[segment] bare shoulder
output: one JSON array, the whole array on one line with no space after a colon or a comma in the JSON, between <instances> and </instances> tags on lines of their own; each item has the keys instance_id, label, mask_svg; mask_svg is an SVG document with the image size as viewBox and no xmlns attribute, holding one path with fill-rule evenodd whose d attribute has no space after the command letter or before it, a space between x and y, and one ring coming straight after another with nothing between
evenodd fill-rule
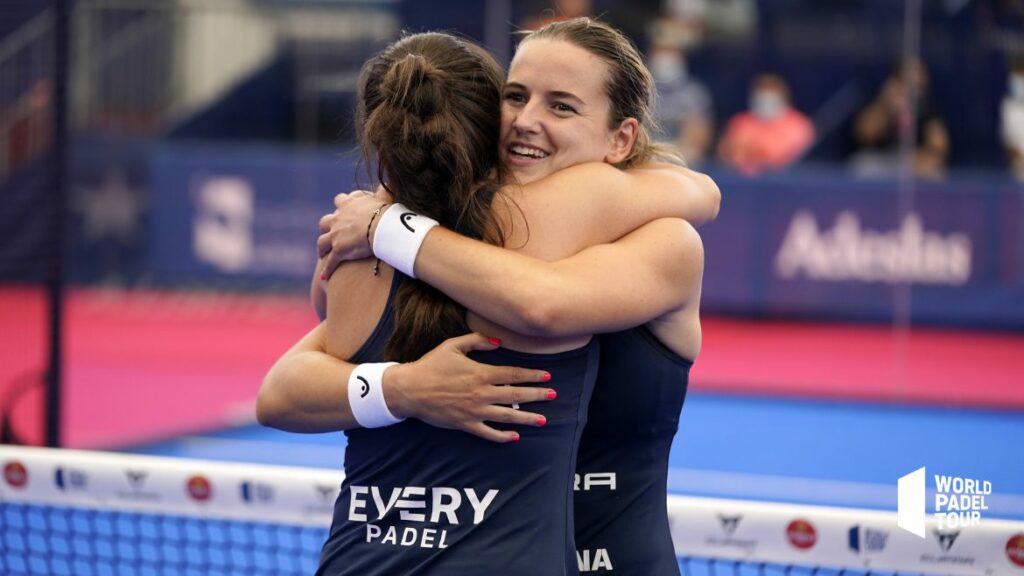
<instances>
[{"instance_id":1,"label":"bare shoulder","mask_svg":"<svg viewBox=\"0 0 1024 576\"><path fill-rule=\"evenodd\" d=\"M651 322L647 324L659 341L684 358L695 359L700 352L702 340L699 313L704 260L703 244L699 234L691 224L682 219L658 219L641 228L631 236L641 234L655 238L658 242L646 242L648 256L657 260L657 267L661 274L659 285L669 286L677 301L677 306Z\"/></svg>"},{"instance_id":2,"label":"bare shoulder","mask_svg":"<svg viewBox=\"0 0 1024 576\"><path fill-rule=\"evenodd\" d=\"M553 198L568 201L576 201L582 196L605 190L617 180L625 180L625 172L611 165L601 162L589 162L574 165L559 170L545 177L521 187L523 197L532 197L552 195Z\"/></svg>"},{"instance_id":3,"label":"bare shoulder","mask_svg":"<svg viewBox=\"0 0 1024 576\"><path fill-rule=\"evenodd\" d=\"M325 323L327 352L339 358L347 358L354 354L370 335L375 327L386 306L393 276L393 269L382 264L378 275L373 272L375 262L372 258L343 263L331 277L327 287L327 317Z\"/></svg>"}]
</instances>

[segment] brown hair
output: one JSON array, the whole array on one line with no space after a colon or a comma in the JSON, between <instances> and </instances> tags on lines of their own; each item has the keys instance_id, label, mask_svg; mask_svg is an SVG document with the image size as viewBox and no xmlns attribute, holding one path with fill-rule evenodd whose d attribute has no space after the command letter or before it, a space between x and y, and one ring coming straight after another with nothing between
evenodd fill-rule
<instances>
[{"instance_id":1,"label":"brown hair","mask_svg":"<svg viewBox=\"0 0 1024 576\"><path fill-rule=\"evenodd\" d=\"M551 23L525 36L520 45L534 39L549 39L569 42L602 59L608 66L609 74L604 86L611 105L609 128L616 128L626 118L635 118L638 122L638 133L632 149L627 157L615 166L624 169L632 167L657 159L674 162L681 162L679 155L669 147L654 143L652 136L658 129L652 110L656 93L654 80L637 48L628 37L608 24L589 17L580 17Z\"/></svg>"},{"instance_id":2,"label":"brown hair","mask_svg":"<svg viewBox=\"0 0 1024 576\"><path fill-rule=\"evenodd\" d=\"M504 80L502 68L485 50L467 41L440 32L409 35L393 43L365 64L360 72L357 116L361 143L366 156L376 155L380 182L391 193L395 201L439 221L441 225L471 237L501 245L503 238L491 215L491 203L502 175L498 155L501 88ZM392 305L395 315L394 331L386 344L385 357L390 360L405 361L417 359L447 338L467 332L464 308L434 288L415 280L404 280Z\"/></svg>"}]
</instances>

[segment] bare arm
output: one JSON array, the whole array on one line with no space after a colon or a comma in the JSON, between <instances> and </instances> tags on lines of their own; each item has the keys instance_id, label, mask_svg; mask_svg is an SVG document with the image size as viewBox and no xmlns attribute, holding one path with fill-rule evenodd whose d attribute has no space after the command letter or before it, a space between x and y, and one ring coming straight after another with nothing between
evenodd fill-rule
<instances>
[{"instance_id":1,"label":"bare arm","mask_svg":"<svg viewBox=\"0 0 1024 576\"><path fill-rule=\"evenodd\" d=\"M308 333L278 359L264 378L257 397L257 419L263 425L294 432L322 432L351 429L359 426L352 416L346 392L346 384L354 365L329 356L324 352L325 329L322 323ZM384 387L386 400L395 396L386 382ZM394 411L399 412L398 407L394 405Z\"/></svg>"},{"instance_id":2,"label":"bare arm","mask_svg":"<svg viewBox=\"0 0 1024 576\"><path fill-rule=\"evenodd\" d=\"M483 421L538 426L538 414L500 406L551 399L551 389L544 387L502 386L510 383L546 381L542 371L479 364L466 357L468 351L495 349L495 345L479 334L470 334L446 341L416 362L393 366L385 372L382 383L385 400L390 410L398 417L414 417L434 426L462 430L496 442L513 441L517 436L516 432L496 430ZM276 362L264 379L257 398L257 418L263 425L294 432L324 432L359 428L348 403L347 382L354 365L329 355L324 351L325 335L324 325L320 323Z\"/></svg>"},{"instance_id":3,"label":"bare arm","mask_svg":"<svg viewBox=\"0 0 1024 576\"><path fill-rule=\"evenodd\" d=\"M525 334L551 336L605 332L642 324L680 305L688 296L680 279L689 263L686 245L670 227L690 227L684 221L664 219L647 224L615 243L592 246L571 257L554 262L548 262L480 243L444 229L428 235L423 249L439 257L417 260L416 271L419 278L437 287L485 318Z\"/></svg>"},{"instance_id":4,"label":"bare arm","mask_svg":"<svg viewBox=\"0 0 1024 576\"><path fill-rule=\"evenodd\" d=\"M706 175L681 166L659 163L623 171L603 163L586 163L564 169L526 186L530 198L543 198L552 210L563 210L574 217L592 219L615 227L617 237L658 218L680 218L697 225L712 221L717 215L720 207L721 193L714 181Z\"/></svg>"},{"instance_id":5,"label":"bare arm","mask_svg":"<svg viewBox=\"0 0 1024 576\"><path fill-rule=\"evenodd\" d=\"M633 248L625 253L606 246L594 246L573 257L556 262L547 262L460 236L448 230L436 228L428 234L416 261L416 275L483 317L521 333L540 336L555 336L599 332L643 323L672 308L680 293L668 270L674 259L652 260L654 252ZM707 177L684 169L647 169L628 174L605 165L585 165L571 168L544 179L547 193L534 197L547 204L533 214L556 218L575 217L608 224L601 231L606 237L585 239L592 245L610 241L646 222L659 218L662 210L674 211L669 216L694 213L697 206L707 218L716 215L718 208L718 189ZM363 206L378 206L379 202L357 195L338 198L339 210L322 222L323 227L341 235L345 228L353 229L370 220L368 212L363 219ZM560 189L581 176L600 179L605 187L591 181L586 184L600 189L596 192L584 188ZM692 197L686 198L686 186L697 188ZM663 188L636 190L634 186L659 186ZM359 249L366 249L365 236L355 246ZM662 189L674 185L668 194Z\"/></svg>"},{"instance_id":6,"label":"bare arm","mask_svg":"<svg viewBox=\"0 0 1024 576\"><path fill-rule=\"evenodd\" d=\"M321 264L319 261L314 270L314 276L311 282L310 289L310 296L312 307L318 318L322 321L326 319L327 303L326 289L321 277Z\"/></svg>"},{"instance_id":7,"label":"bare arm","mask_svg":"<svg viewBox=\"0 0 1024 576\"><path fill-rule=\"evenodd\" d=\"M547 215L554 218L603 223L598 235L568 234L566 240L584 246L612 241L648 222L665 217L681 218L697 225L713 220L719 212L721 193L713 180L705 175L681 166L657 163L625 171L597 162L569 167L526 186L528 194L515 194L514 185L510 193L518 201L526 198L537 209L531 213L531 220ZM391 199L379 190L374 193L365 192L336 195L335 201L336 210L320 219L321 235L318 240L318 254L322 258L313 282L329 277L342 261L371 257L370 247L366 239L366 227L374 210ZM379 221L374 221L374 232Z\"/></svg>"}]
</instances>

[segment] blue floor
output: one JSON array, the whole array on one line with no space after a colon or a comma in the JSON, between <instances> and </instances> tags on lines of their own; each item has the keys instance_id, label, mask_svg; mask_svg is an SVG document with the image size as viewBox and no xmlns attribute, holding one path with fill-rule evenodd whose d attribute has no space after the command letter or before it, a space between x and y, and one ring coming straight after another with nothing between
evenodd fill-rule
<instances>
[{"instance_id":1,"label":"blue floor","mask_svg":"<svg viewBox=\"0 0 1024 576\"><path fill-rule=\"evenodd\" d=\"M691 394L687 399L670 461L669 490L679 493L878 508L896 510L896 479L923 466L931 473L989 480L993 486L989 516L1024 519L1024 459L1019 454L1019 444L1024 438L1024 413L913 407L703 394ZM342 433L304 435L285 433L253 425L128 449L134 453L341 469L345 439Z\"/></svg>"}]
</instances>

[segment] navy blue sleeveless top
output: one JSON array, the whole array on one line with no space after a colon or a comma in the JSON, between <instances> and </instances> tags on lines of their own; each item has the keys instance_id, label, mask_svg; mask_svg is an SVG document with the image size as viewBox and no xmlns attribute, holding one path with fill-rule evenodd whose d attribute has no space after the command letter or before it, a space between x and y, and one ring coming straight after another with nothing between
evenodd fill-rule
<instances>
[{"instance_id":1,"label":"navy blue sleeveless top","mask_svg":"<svg viewBox=\"0 0 1024 576\"><path fill-rule=\"evenodd\" d=\"M592 399L578 457L575 498L576 543L580 572L643 576L678 576L679 568L671 538L667 514L667 472L670 447L677 430L692 363L667 348L644 326L600 336L601 354L598 380Z\"/></svg>"},{"instance_id":2,"label":"navy blue sleeveless top","mask_svg":"<svg viewBox=\"0 0 1024 576\"><path fill-rule=\"evenodd\" d=\"M530 404L528 409L546 415L546 426L519 428L520 442L496 444L464 432L433 427L413 419L385 428L349 430L344 464L346 475L335 508L329 536L323 547L318 575L387 576L422 574L453 576L478 576L482 574L560 576L577 574L573 534L573 476L576 455L597 370L599 345L596 338L582 348L555 354L533 354L502 349L470 354L474 361L546 370L553 376L549 384L559 393L555 401ZM393 328L391 303L400 280L397 272L386 309L370 338L350 360L355 363L381 361L384 345Z\"/></svg>"}]
</instances>

